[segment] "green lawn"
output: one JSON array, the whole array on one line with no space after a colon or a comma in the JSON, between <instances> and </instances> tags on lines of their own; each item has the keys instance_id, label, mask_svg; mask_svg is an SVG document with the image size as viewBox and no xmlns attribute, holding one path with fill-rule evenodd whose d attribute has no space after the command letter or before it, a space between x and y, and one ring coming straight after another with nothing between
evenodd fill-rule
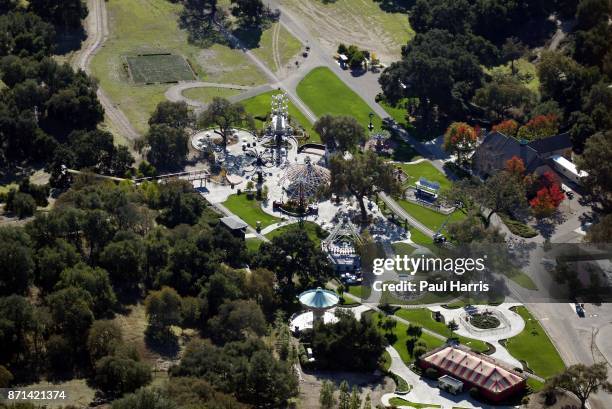
<instances>
[{"instance_id":1,"label":"green lawn","mask_svg":"<svg viewBox=\"0 0 612 409\"><path fill-rule=\"evenodd\" d=\"M406 106L407 98L404 98L394 105L392 105L385 100L379 101L379 105L381 105L384 109L395 121L406 129L410 129L414 127L406 121L407 110Z\"/></svg>"},{"instance_id":2,"label":"green lawn","mask_svg":"<svg viewBox=\"0 0 612 409\"><path fill-rule=\"evenodd\" d=\"M432 245L434 240L430 237L426 235L419 230L415 228L411 228L410 231L410 237L413 242L417 244L426 246L428 245Z\"/></svg>"},{"instance_id":3,"label":"green lawn","mask_svg":"<svg viewBox=\"0 0 612 409\"><path fill-rule=\"evenodd\" d=\"M397 324L393 331L397 337L397 340L392 345L398 352L402 360L407 364L413 361L414 357L409 352L407 348L406 343L409 337L406 333L407 326L401 322L397 322ZM425 342L428 350L436 348L443 345L444 341L424 332L419 339ZM379 313L374 312L371 313L372 321L379 329L381 333L385 332L377 325L380 320Z\"/></svg>"},{"instance_id":4,"label":"green lawn","mask_svg":"<svg viewBox=\"0 0 612 409\"><path fill-rule=\"evenodd\" d=\"M531 290L536 290L538 289L536 285L533 281L530 276L521 271L518 271L517 273L509 276L509 278L517 284L526 289Z\"/></svg>"},{"instance_id":5,"label":"green lawn","mask_svg":"<svg viewBox=\"0 0 612 409\"><path fill-rule=\"evenodd\" d=\"M92 59L91 72L99 81L101 87L111 99L126 115L137 131L144 133L148 128L148 118L158 103L165 100L164 92L171 84L157 85L136 85L130 80L124 67L124 58L128 55L150 52L169 52L185 57L199 78L206 81L236 83L243 85L258 85L266 82L266 78L248 58L239 50L234 50L224 46L216 45L204 50L188 43L186 32L178 28L178 15L183 5L165 0L108 0L106 4L109 18L109 38Z\"/></svg>"},{"instance_id":6,"label":"green lawn","mask_svg":"<svg viewBox=\"0 0 612 409\"><path fill-rule=\"evenodd\" d=\"M395 252L396 255L405 256L410 256L416 248L413 246L407 243L401 242L397 242L399 243L392 243L392 247Z\"/></svg>"},{"instance_id":7,"label":"green lawn","mask_svg":"<svg viewBox=\"0 0 612 409\"><path fill-rule=\"evenodd\" d=\"M254 54L258 57L273 71L277 71L288 64L292 58L298 54L302 48L301 42L290 34L280 23L274 23L271 27L263 32L260 39L259 47L254 50ZM278 60L274 55L274 46L277 48ZM273 43L275 36L277 40L276 47ZM281 65L279 68L279 62Z\"/></svg>"},{"instance_id":8,"label":"green lawn","mask_svg":"<svg viewBox=\"0 0 612 409\"><path fill-rule=\"evenodd\" d=\"M257 220L261 222L261 227L264 228L272 224L280 221L280 219L264 212L261 208L260 202L254 199L249 200L246 194L241 194L239 195L235 194L228 197L228 198L223 204L224 206L251 226L255 228L257 224Z\"/></svg>"},{"instance_id":9,"label":"green lawn","mask_svg":"<svg viewBox=\"0 0 612 409\"><path fill-rule=\"evenodd\" d=\"M273 95L280 93L280 91L270 91L242 101L241 102L245 107L245 109L254 117L257 128L262 128L268 124L271 105L271 100ZM293 121L305 129L309 136L308 142L321 143L320 136L313 130L312 125L303 113L289 99L289 109L290 121Z\"/></svg>"},{"instance_id":10,"label":"green lawn","mask_svg":"<svg viewBox=\"0 0 612 409\"><path fill-rule=\"evenodd\" d=\"M327 67L318 67L309 72L298 85L297 90L298 95L313 112L316 116L320 117L326 114L337 115L347 115L355 117L365 128L369 125L369 119L370 107L354 92L347 86ZM373 122L375 129L379 129L381 124L381 119L376 115L374 115Z\"/></svg>"},{"instance_id":11,"label":"green lawn","mask_svg":"<svg viewBox=\"0 0 612 409\"><path fill-rule=\"evenodd\" d=\"M245 240L245 244L247 249L253 252L257 252L263 242L263 241L257 238L249 238Z\"/></svg>"},{"instance_id":12,"label":"green lawn","mask_svg":"<svg viewBox=\"0 0 612 409\"><path fill-rule=\"evenodd\" d=\"M406 200L398 200L397 203L408 213L433 231L437 231L448 218L448 223L459 221L466 217L464 213L457 211L453 212L450 216L437 212L431 209Z\"/></svg>"},{"instance_id":13,"label":"green lawn","mask_svg":"<svg viewBox=\"0 0 612 409\"><path fill-rule=\"evenodd\" d=\"M512 356L522 361L536 374L544 378L549 378L562 372L566 368L555 347L544 330L539 323L530 313L526 308L521 306L516 308L516 312L525 320L525 329L518 335L507 340L505 345Z\"/></svg>"},{"instance_id":14,"label":"green lawn","mask_svg":"<svg viewBox=\"0 0 612 409\"><path fill-rule=\"evenodd\" d=\"M196 88L190 88L182 92L184 97L199 101L203 103L211 103L214 97L228 98L239 94L244 91L236 89L223 88L207 87L200 87Z\"/></svg>"},{"instance_id":15,"label":"green lawn","mask_svg":"<svg viewBox=\"0 0 612 409\"><path fill-rule=\"evenodd\" d=\"M414 408L418 409L435 408L439 408L442 406L435 404L429 404L417 403L409 401L406 400L402 398L394 397L389 400L389 403L394 406L405 406Z\"/></svg>"},{"instance_id":16,"label":"green lawn","mask_svg":"<svg viewBox=\"0 0 612 409\"><path fill-rule=\"evenodd\" d=\"M419 309L400 309L394 314L400 317L424 328L437 333L446 337L450 337L450 331L444 323L435 321L432 317L432 312L426 308ZM484 352L490 349L485 342L453 334L454 336L458 338L460 343L467 346L476 351Z\"/></svg>"},{"instance_id":17,"label":"green lawn","mask_svg":"<svg viewBox=\"0 0 612 409\"><path fill-rule=\"evenodd\" d=\"M397 164L408 176L407 184L413 187L420 177L424 177L429 181L433 181L439 183L442 190L450 188L451 184L446 175L429 162L427 161L423 161L415 164Z\"/></svg>"},{"instance_id":18,"label":"green lawn","mask_svg":"<svg viewBox=\"0 0 612 409\"><path fill-rule=\"evenodd\" d=\"M291 230L303 228L310 240L311 240L316 244L314 245L320 248L321 242L324 238L328 236L328 233L320 228L316 223L308 221L303 222L303 227L300 227L298 223L295 223L278 228L267 234L266 233L266 237L271 240L274 237L279 236Z\"/></svg>"}]
</instances>

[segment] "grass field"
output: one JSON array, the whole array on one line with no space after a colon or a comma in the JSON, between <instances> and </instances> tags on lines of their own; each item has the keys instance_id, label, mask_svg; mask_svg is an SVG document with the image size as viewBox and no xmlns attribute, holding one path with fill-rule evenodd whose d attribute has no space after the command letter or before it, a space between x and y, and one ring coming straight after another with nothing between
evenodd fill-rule
<instances>
[{"instance_id":1,"label":"grass field","mask_svg":"<svg viewBox=\"0 0 612 409\"><path fill-rule=\"evenodd\" d=\"M397 3L395 2L383 2L371 0L340 0L332 1L310 0L297 1L293 0L281 0L282 5L288 8L302 19L314 35L321 39L324 45L329 45L330 50L336 48L339 43L355 44L362 48L375 52L384 60L389 63L400 58L401 46L406 44L414 35L414 31L410 27L407 14L396 12L387 12L380 8L382 3Z\"/></svg>"},{"instance_id":2,"label":"grass field","mask_svg":"<svg viewBox=\"0 0 612 409\"><path fill-rule=\"evenodd\" d=\"M515 69L517 70L519 77L523 77L524 79L523 83L531 90L537 94L539 94L539 88L540 84L535 65L526 59L522 58L514 62ZM507 64L498 66L488 70L484 70L490 74L499 73L507 75L511 74L511 65L509 61Z\"/></svg>"},{"instance_id":3,"label":"grass field","mask_svg":"<svg viewBox=\"0 0 612 409\"><path fill-rule=\"evenodd\" d=\"M446 175L429 162L427 160L412 164L398 164L408 176L407 184L414 186L421 176L427 179L427 180L436 182L440 184L441 189L448 189L451 184Z\"/></svg>"},{"instance_id":4,"label":"grass field","mask_svg":"<svg viewBox=\"0 0 612 409\"><path fill-rule=\"evenodd\" d=\"M225 88L203 87L196 88L191 88L187 89L182 93L185 97L205 103L209 103L212 102L213 98L216 97L228 98L239 94L242 92L241 90Z\"/></svg>"},{"instance_id":5,"label":"grass field","mask_svg":"<svg viewBox=\"0 0 612 409\"><path fill-rule=\"evenodd\" d=\"M414 358L410 353L407 348L406 342L409 338L406 332L408 326L398 321L397 324L393 331L397 338L397 339L392 345L398 352L403 361L408 364L414 360ZM429 350L436 348L444 344L444 341L425 333L418 339L426 343L428 351ZM378 327L378 323L381 319L378 313L371 313L372 321L377 327L381 333L385 333L382 328Z\"/></svg>"},{"instance_id":6,"label":"grass field","mask_svg":"<svg viewBox=\"0 0 612 409\"><path fill-rule=\"evenodd\" d=\"M249 238L245 240L245 243L246 247L249 251L256 252L258 251L263 241L257 238Z\"/></svg>"},{"instance_id":7,"label":"grass field","mask_svg":"<svg viewBox=\"0 0 612 409\"><path fill-rule=\"evenodd\" d=\"M317 247L320 247L321 242L324 238L328 236L327 232L319 228L317 224L313 222L305 221L302 228L296 223L285 226L280 227L265 235L270 240L275 237L279 236L285 233L294 229L304 229L309 239L313 241Z\"/></svg>"},{"instance_id":8,"label":"grass field","mask_svg":"<svg viewBox=\"0 0 612 409\"><path fill-rule=\"evenodd\" d=\"M169 83L173 82L195 80L194 74L188 64L182 56L171 54L140 54L142 55L127 56L126 59L132 79L136 84L157 83Z\"/></svg>"},{"instance_id":9,"label":"grass field","mask_svg":"<svg viewBox=\"0 0 612 409\"><path fill-rule=\"evenodd\" d=\"M302 45L300 41L294 37L279 23L274 23L271 27L262 33L258 49L254 49L254 54L262 60L272 71L276 71L290 63L291 59L301 51ZM277 46L278 60L274 56L274 48L273 44L275 33L277 38Z\"/></svg>"},{"instance_id":10,"label":"grass field","mask_svg":"<svg viewBox=\"0 0 612 409\"><path fill-rule=\"evenodd\" d=\"M246 110L254 116L257 128L263 128L268 122L271 105L271 100L273 95L280 93L280 91L270 91L242 101L240 102L245 106ZM320 136L313 130L312 125L300 110L289 99L289 110L290 120L295 122L306 130L309 136L308 142L313 142L320 143Z\"/></svg>"},{"instance_id":11,"label":"grass field","mask_svg":"<svg viewBox=\"0 0 612 409\"><path fill-rule=\"evenodd\" d=\"M394 397L389 400L390 404L396 407L405 406L418 409L435 408L439 408L442 406L435 404L430 404L418 403L409 401L402 398Z\"/></svg>"},{"instance_id":12,"label":"grass field","mask_svg":"<svg viewBox=\"0 0 612 409\"><path fill-rule=\"evenodd\" d=\"M264 212L261 208L260 202L254 199L248 199L246 194L241 194L239 195L235 194L228 197L228 199L222 204L226 207L233 213L239 217L249 225L255 228L257 225L257 221L261 221L261 227L264 228L272 224L280 221L280 219Z\"/></svg>"},{"instance_id":13,"label":"grass field","mask_svg":"<svg viewBox=\"0 0 612 409\"><path fill-rule=\"evenodd\" d=\"M413 227L410 231L410 237L412 241L413 242L420 245L432 245L434 240L430 237L424 234L419 230Z\"/></svg>"},{"instance_id":14,"label":"grass field","mask_svg":"<svg viewBox=\"0 0 612 409\"><path fill-rule=\"evenodd\" d=\"M394 250L396 255L405 256L409 256L414 252L415 248L415 247L407 243L399 242L397 243L393 243L392 246L393 250Z\"/></svg>"},{"instance_id":15,"label":"grass field","mask_svg":"<svg viewBox=\"0 0 612 409\"><path fill-rule=\"evenodd\" d=\"M397 202L404 210L423 224L435 232L442 226L444 222L448 219L448 223L459 221L466 217L464 213L457 211L453 212L450 216L440 213L415 203L404 200L398 200Z\"/></svg>"},{"instance_id":16,"label":"grass field","mask_svg":"<svg viewBox=\"0 0 612 409\"><path fill-rule=\"evenodd\" d=\"M444 323L435 321L432 317L432 312L426 308L422 308L420 309L401 309L397 311L395 315L407 320L424 328L430 330L446 337L450 337L450 331ZM467 346L476 351L481 352L486 352L489 348L486 342L452 334L458 338L460 343Z\"/></svg>"},{"instance_id":17,"label":"grass field","mask_svg":"<svg viewBox=\"0 0 612 409\"><path fill-rule=\"evenodd\" d=\"M136 85L132 83L124 67L124 56L143 53L168 52L185 57L199 78L203 80L215 82L231 82L243 85L254 85L266 83L265 77L240 51L217 45L204 50L188 43L186 33L178 28L177 20L181 5L164 0L110 0L106 2L109 18L109 38L92 60L91 72L99 81L101 87L118 107L122 109L130 121L139 132L144 133L148 128L147 120L157 104L165 100L164 92L170 85Z\"/></svg>"},{"instance_id":18,"label":"grass field","mask_svg":"<svg viewBox=\"0 0 612 409\"><path fill-rule=\"evenodd\" d=\"M354 92L349 88L329 69L325 67L319 67L312 70L298 85L297 92L300 97L318 117L328 114L335 115L349 115L355 117L363 126L367 128L369 121L369 114L371 110L367 104ZM377 130L381 124L381 118L376 115L372 118L374 126Z\"/></svg>"},{"instance_id":19,"label":"grass field","mask_svg":"<svg viewBox=\"0 0 612 409\"><path fill-rule=\"evenodd\" d=\"M506 341L505 346L513 357L521 361L525 362L528 367L536 374L544 378L549 378L562 372L566 368L555 347L540 324L530 313L526 308L522 307L517 307L515 311L525 320L525 329L518 335Z\"/></svg>"}]
</instances>

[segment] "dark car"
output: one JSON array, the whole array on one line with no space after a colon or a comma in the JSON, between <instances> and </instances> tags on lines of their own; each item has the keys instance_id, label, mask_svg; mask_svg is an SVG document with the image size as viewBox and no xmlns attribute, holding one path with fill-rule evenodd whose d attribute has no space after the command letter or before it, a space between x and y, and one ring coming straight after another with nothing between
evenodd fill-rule
<instances>
[{"instance_id":1,"label":"dark car","mask_svg":"<svg viewBox=\"0 0 612 409\"><path fill-rule=\"evenodd\" d=\"M585 317L584 304L575 303L575 307L577 315L581 318L583 318Z\"/></svg>"}]
</instances>

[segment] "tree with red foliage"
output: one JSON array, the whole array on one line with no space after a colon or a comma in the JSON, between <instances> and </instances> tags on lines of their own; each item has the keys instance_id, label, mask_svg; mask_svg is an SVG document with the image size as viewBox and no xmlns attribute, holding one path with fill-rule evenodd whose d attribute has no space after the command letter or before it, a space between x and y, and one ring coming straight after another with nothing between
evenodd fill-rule
<instances>
[{"instance_id":1,"label":"tree with red foliage","mask_svg":"<svg viewBox=\"0 0 612 409\"><path fill-rule=\"evenodd\" d=\"M443 147L448 152L452 154L456 154L458 159L458 163L461 164L465 162L466 156L474 150L477 140L478 135L476 129L475 129L466 123L462 122L453 122L448 128L445 134Z\"/></svg>"},{"instance_id":2,"label":"tree with red foliage","mask_svg":"<svg viewBox=\"0 0 612 409\"><path fill-rule=\"evenodd\" d=\"M519 126L515 120L510 119L501 122L498 124L493 126L492 129L493 132L499 132L507 136L511 136L512 137L516 136Z\"/></svg>"},{"instance_id":3,"label":"tree with red foliage","mask_svg":"<svg viewBox=\"0 0 612 409\"><path fill-rule=\"evenodd\" d=\"M546 172L539 177L538 177L532 187L532 191L536 192L534 197L529 202L533 212L537 218L543 218L551 216L565 198L565 196L555 175L551 172Z\"/></svg>"},{"instance_id":4,"label":"tree with red foliage","mask_svg":"<svg viewBox=\"0 0 612 409\"><path fill-rule=\"evenodd\" d=\"M559 127L558 118L556 114L553 113L545 115L539 115L533 118L518 130L517 137L520 139L533 140L543 138L548 136L552 136L558 133Z\"/></svg>"}]
</instances>

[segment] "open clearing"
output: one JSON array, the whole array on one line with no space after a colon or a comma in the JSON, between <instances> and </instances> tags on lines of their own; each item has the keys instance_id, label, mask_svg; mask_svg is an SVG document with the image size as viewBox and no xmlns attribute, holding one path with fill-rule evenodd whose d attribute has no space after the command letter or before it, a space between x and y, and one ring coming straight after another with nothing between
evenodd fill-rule
<instances>
[{"instance_id":1,"label":"open clearing","mask_svg":"<svg viewBox=\"0 0 612 409\"><path fill-rule=\"evenodd\" d=\"M130 72L133 81L138 84L149 83L169 83L181 81L195 80L193 72L184 58L178 55L170 54L142 54L134 56L127 56L126 59Z\"/></svg>"},{"instance_id":2,"label":"open clearing","mask_svg":"<svg viewBox=\"0 0 612 409\"><path fill-rule=\"evenodd\" d=\"M137 85L132 82L124 66L124 56L148 53L165 52L183 56L200 79L207 81L236 83L242 85L258 85L266 82L264 75L247 58L242 52L218 45L203 49L187 43L187 34L178 28L177 19L182 6L165 0L109 0L106 5L109 18L109 38L92 60L91 72L99 81L102 88L116 105L121 108L138 132L143 133L148 129L148 119L158 103L165 100L164 92L170 85Z\"/></svg>"},{"instance_id":3,"label":"open clearing","mask_svg":"<svg viewBox=\"0 0 612 409\"><path fill-rule=\"evenodd\" d=\"M327 114L336 115L346 115L355 117L366 129L369 123L369 115L371 111L370 107L353 91L347 86L327 67L318 67L309 72L297 86L297 92L299 96L308 107L319 117ZM375 114L372 120L375 129L379 129L381 125L381 119Z\"/></svg>"},{"instance_id":4,"label":"open clearing","mask_svg":"<svg viewBox=\"0 0 612 409\"><path fill-rule=\"evenodd\" d=\"M328 49L330 53L334 53L340 43L354 44L363 49L374 51L383 62L388 63L401 58L401 46L406 44L408 40L414 36L414 32L410 27L407 14L385 12L380 7L380 3L370 0L340 0L326 3L320 0L281 0L282 5L305 22L311 33L318 38L323 46Z\"/></svg>"},{"instance_id":5,"label":"open clearing","mask_svg":"<svg viewBox=\"0 0 612 409\"><path fill-rule=\"evenodd\" d=\"M254 118L258 129L261 129L268 124L271 105L272 96L281 92L279 91L270 91L242 101L241 102L245 107L245 108ZM320 136L313 130L312 125L305 116L293 103L289 98L288 108L289 112L290 120L295 122L305 129L309 136L307 142L311 142L320 143Z\"/></svg>"}]
</instances>

